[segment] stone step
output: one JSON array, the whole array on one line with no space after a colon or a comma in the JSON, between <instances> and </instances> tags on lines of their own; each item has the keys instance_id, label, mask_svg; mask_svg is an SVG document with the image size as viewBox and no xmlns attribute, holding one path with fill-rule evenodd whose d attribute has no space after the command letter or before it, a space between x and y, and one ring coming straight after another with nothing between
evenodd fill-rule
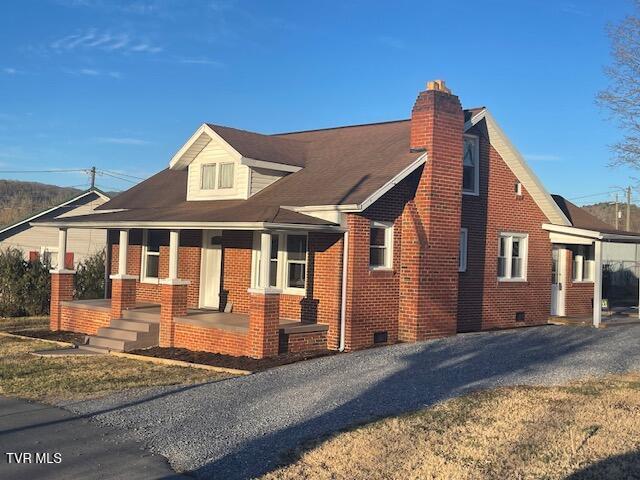
<instances>
[{"instance_id":1,"label":"stone step","mask_svg":"<svg viewBox=\"0 0 640 480\"><path fill-rule=\"evenodd\" d=\"M130 320L138 320L153 323L160 323L160 314L159 310L150 312L143 309L131 309L129 310L123 310L122 315L123 319Z\"/></svg>"},{"instance_id":2,"label":"stone step","mask_svg":"<svg viewBox=\"0 0 640 480\"><path fill-rule=\"evenodd\" d=\"M84 350L90 351L98 353L108 354L109 353L109 349L105 347L101 347L89 345L81 345L77 348Z\"/></svg>"},{"instance_id":3,"label":"stone step","mask_svg":"<svg viewBox=\"0 0 640 480\"><path fill-rule=\"evenodd\" d=\"M97 331L98 336L103 337L121 340L128 341L134 341L138 340L138 336L143 334L141 332L132 330L122 329L111 327L103 327Z\"/></svg>"},{"instance_id":4,"label":"stone step","mask_svg":"<svg viewBox=\"0 0 640 480\"><path fill-rule=\"evenodd\" d=\"M96 336L91 336L89 340L89 346L94 346L106 348L110 350L119 351L125 351L125 341L106 337Z\"/></svg>"},{"instance_id":5,"label":"stone step","mask_svg":"<svg viewBox=\"0 0 640 480\"><path fill-rule=\"evenodd\" d=\"M138 321L122 318L124 319L113 319L110 323L110 327L126 330L141 332L149 332L156 328L157 328L158 324L150 323L151 322Z\"/></svg>"}]
</instances>

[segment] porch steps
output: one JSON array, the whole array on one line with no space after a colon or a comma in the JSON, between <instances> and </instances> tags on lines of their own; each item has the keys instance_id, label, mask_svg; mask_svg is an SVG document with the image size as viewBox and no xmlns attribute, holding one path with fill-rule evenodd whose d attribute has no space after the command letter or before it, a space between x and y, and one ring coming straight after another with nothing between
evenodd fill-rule
<instances>
[{"instance_id":1,"label":"porch steps","mask_svg":"<svg viewBox=\"0 0 640 480\"><path fill-rule=\"evenodd\" d=\"M120 352L155 346L159 344L159 323L146 321L120 318L112 320L109 327L103 327L98 330L97 335L87 336L88 342L80 347L88 350L106 353L109 351L118 351Z\"/></svg>"},{"instance_id":2,"label":"porch steps","mask_svg":"<svg viewBox=\"0 0 640 480\"><path fill-rule=\"evenodd\" d=\"M159 323L160 319L160 307L156 308L145 308L124 310L122 313L122 318L125 320L133 320L146 322L151 323Z\"/></svg>"}]
</instances>

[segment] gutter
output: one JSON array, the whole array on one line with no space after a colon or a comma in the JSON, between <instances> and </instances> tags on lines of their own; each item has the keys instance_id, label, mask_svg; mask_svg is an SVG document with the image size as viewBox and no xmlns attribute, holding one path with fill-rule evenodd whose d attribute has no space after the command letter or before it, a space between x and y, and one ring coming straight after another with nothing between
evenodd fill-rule
<instances>
[{"instance_id":1,"label":"gutter","mask_svg":"<svg viewBox=\"0 0 640 480\"><path fill-rule=\"evenodd\" d=\"M341 297L340 320L339 349L340 353L345 350L345 340L346 334L345 330L346 318L346 304L348 260L349 236L348 231L344 231L343 238L343 251L342 274Z\"/></svg>"}]
</instances>

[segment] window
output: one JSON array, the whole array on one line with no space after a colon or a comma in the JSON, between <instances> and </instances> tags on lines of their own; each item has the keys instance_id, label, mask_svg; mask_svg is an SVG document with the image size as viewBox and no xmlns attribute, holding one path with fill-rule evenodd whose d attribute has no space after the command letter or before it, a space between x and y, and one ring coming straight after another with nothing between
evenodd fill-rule
<instances>
[{"instance_id":1,"label":"window","mask_svg":"<svg viewBox=\"0 0 640 480\"><path fill-rule=\"evenodd\" d=\"M269 282L269 286L273 287L277 287L278 270L279 242L279 235L273 234L271 237L271 254L270 263Z\"/></svg>"},{"instance_id":2,"label":"window","mask_svg":"<svg viewBox=\"0 0 640 480\"><path fill-rule=\"evenodd\" d=\"M290 294L303 295L306 287L307 259L307 234L291 234L282 233L271 235L271 252L269 266L269 287L282 288L284 292ZM260 232L255 232L253 246L253 255L252 284L254 288L260 286Z\"/></svg>"},{"instance_id":3,"label":"window","mask_svg":"<svg viewBox=\"0 0 640 480\"><path fill-rule=\"evenodd\" d=\"M307 239L306 235L286 235L286 286L289 288L305 288L306 268Z\"/></svg>"},{"instance_id":4,"label":"window","mask_svg":"<svg viewBox=\"0 0 640 480\"><path fill-rule=\"evenodd\" d=\"M202 165L201 170L201 189L206 190L211 190L215 188L216 182L216 163L206 164Z\"/></svg>"},{"instance_id":5,"label":"window","mask_svg":"<svg viewBox=\"0 0 640 480\"><path fill-rule=\"evenodd\" d=\"M369 264L371 269L388 269L392 268L392 254L393 232L393 228L391 223L372 221L370 228L370 259Z\"/></svg>"},{"instance_id":6,"label":"window","mask_svg":"<svg viewBox=\"0 0 640 480\"><path fill-rule=\"evenodd\" d=\"M477 195L479 190L479 142L478 137L474 136L464 135L463 160L463 193Z\"/></svg>"},{"instance_id":7,"label":"window","mask_svg":"<svg viewBox=\"0 0 640 480\"><path fill-rule=\"evenodd\" d=\"M160 246L168 244L168 232L159 230L145 230L143 236L143 248L141 272L142 272L142 280L151 283L157 283L159 276L159 268Z\"/></svg>"},{"instance_id":8,"label":"window","mask_svg":"<svg viewBox=\"0 0 640 480\"><path fill-rule=\"evenodd\" d=\"M527 234L504 233L499 236L499 243L497 269L497 275L499 279L503 281L516 280L526 280L527 246L528 238Z\"/></svg>"},{"instance_id":9,"label":"window","mask_svg":"<svg viewBox=\"0 0 640 480\"><path fill-rule=\"evenodd\" d=\"M227 188L233 188L233 184L234 164L232 163L221 163L220 166L219 179L218 188L222 189Z\"/></svg>"},{"instance_id":10,"label":"window","mask_svg":"<svg viewBox=\"0 0 640 480\"><path fill-rule=\"evenodd\" d=\"M593 282L595 275L595 262L594 249L593 245L579 245L569 247L572 253L573 258L572 273L572 280L575 282Z\"/></svg>"},{"instance_id":11,"label":"window","mask_svg":"<svg viewBox=\"0 0 640 480\"><path fill-rule=\"evenodd\" d=\"M58 267L58 249L55 247L41 247L41 260L44 265L48 265L50 268L55 269Z\"/></svg>"},{"instance_id":12,"label":"window","mask_svg":"<svg viewBox=\"0 0 640 480\"><path fill-rule=\"evenodd\" d=\"M459 249L459 272L465 272L467 268L467 254L468 232L468 228L462 228L460 232Z\"/></svg>"}]
</instances>

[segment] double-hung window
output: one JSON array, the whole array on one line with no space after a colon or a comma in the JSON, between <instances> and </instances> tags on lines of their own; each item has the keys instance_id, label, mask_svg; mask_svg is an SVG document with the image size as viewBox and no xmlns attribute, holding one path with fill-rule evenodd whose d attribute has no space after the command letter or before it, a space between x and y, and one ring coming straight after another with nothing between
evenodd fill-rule
<instances>
[{"instance_id":1,"label":"double-hung window","mask_svg":"<svg viewBox=\"0 0 640 480\"><path fill-rule=\"evenodd\" d=\"M58 268L58 251L57 247L41 247L41 260L43 264L48 266L53 269Z\"/></svg>"},{"instance_id":2,"label":"double-hung window","mask_svg":"<svg viewBox=\"0 0 640 480\"><path fill-rule=\"evenodd\" d=\"M572 280L575 282L593 282L595 277L595 262L594 249L593 245L580 245L570 247L573 257Z\"/></svg>"},{"instance_id":3,"label":"double-hung window","mask_svg":"<svg viewBox=\"0 0 640 480\"><path fill-rule=\"evenodd\" d=\"M143 234L142 264L141 268L142 276L142 281L150 283L158 282L159 276L159 270L160 248L161 244L167 244L168 240L166 231L156 230L145 230Z\"/></svg>"},{"instance_id":4,"label":"double-hung window","mask_svg":"<svg viewBox=\"0 0 640 480\"><path fill-rule=\"evenodd\" d=\"M497 275L499 280L504 281L519 281L526 280L528 235L527 234L513 233L501 233L499 239L499 243L497 269Z\"/></svg>"},{"instance_id":5,"label":"double-hung window","mask_svg":"<svg viewBox=\"0 0 640 480\"><path fill-rule=\"evenodd\" d=\"M271 248L269 266L269 287L282 288L285 293L294 294L304 294L306 285L307 263L307 234L295 234L281 233L271 235ZM260 280L260 238L259 234L254 237L254 264L253 286L258 287Z\"/></svg>"},{"instance_id":6,"label":"double-hung window","mask_svg":"<svg viewBox=\"0 0 640 480\"><path fill-rule=\"evenodd\" d=\"M478 195L479 191L479 140L477 136L465 135L464 137L463 150L463 186L462 190L464 194Z\"/></svg>"},{"instance_id":7,"label":"double-hung window","mask_svg":"<svg viewBox=\"0 0 640 480\"><path fill-rule=\"evenodd\" d=\"M286 234L286 258L285 262L286 268L286 288L304 289L306 277L307 249L307 235L298 235Z\"/></svg>"},{"instance_id":8,"label":"double-hung window","mask_svg":"<svg viewBox=\"0 0 640 480\"><path fill-rule=\"evenodd\" d=\"M200 186L202 190L229 189L234 188L234 163L209 163L201 165L201 177Z\"/></svg>"},{"instance_id":9,"label":"double-hung window","mask_svg":"<svg viewBox=\"0 0 640 480\"><path fill-rule=\"evenodd\" d=\"M393 226L392 223L384 222L372 221L370 225L370 238L369 251L370 255L369 262L370 269L392 269Z\"/></svg>"}]
</instances>

